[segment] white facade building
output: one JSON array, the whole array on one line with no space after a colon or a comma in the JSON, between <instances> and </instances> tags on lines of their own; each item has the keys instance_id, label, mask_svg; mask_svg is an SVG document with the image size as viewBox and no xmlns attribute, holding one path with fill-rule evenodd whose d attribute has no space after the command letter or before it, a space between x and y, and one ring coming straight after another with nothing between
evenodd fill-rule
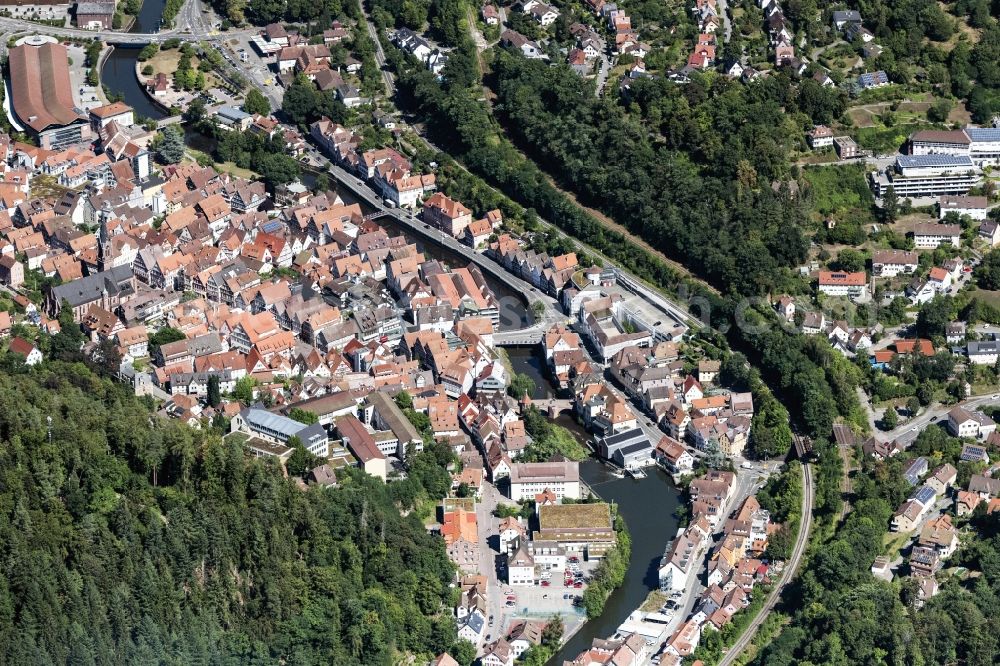
<instances>
[{"instance_id":1,"label":"white facade building","mask_svg":"<svg viewBox=\"0 0 1000 666\"><path fill-rule=\"evenodd\" d=\"M510 493L512 501L520 501L526 499L533 499L538 494L547 489L551 490L559 500L564 498L581 499L581 486L579 476L579 466L577 462L568 461L567 462L517 463L512 466L510 476Z\"/></svg>"},{"instance_id":2,"label":"white facade building","mask_svg":"<svg viewBox=\"0 0 1000 666\"><path fill-rule=\"evenodd\" d=\"M965 194L982 181L982 171L968 155L930 154L928 155L905 155L897 157L895 164L882 172L872 172L871 180L876 196L883 197L891 186L898 197L914 197Z\"/></svg>"}]
</instances>

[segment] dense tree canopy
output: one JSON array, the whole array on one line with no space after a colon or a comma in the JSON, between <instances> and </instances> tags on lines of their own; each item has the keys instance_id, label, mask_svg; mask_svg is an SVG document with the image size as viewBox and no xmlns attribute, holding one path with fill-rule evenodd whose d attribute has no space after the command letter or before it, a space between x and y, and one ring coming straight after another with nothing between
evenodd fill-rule
<instances>
[{"instance_id":1,"label":"dense tree canopy","mask_svg":"<svg viewBox=\"0 0 1000 666\"><path fill-rule=\"evenodd\" d=\"M0 662L12 664L195 664L391 664L398 650L430 655L456 645L454 620L443 610L453 573L440 539L429 535L416 514L402 517L385 484L352 470L339 470L340 489L300 491L270 463L248 459L239 445L155 416L123 387L93 375L85 366L52 362L24 374L0 374L0 508ZM51 438L46 431L46 416L52 416Z\"/></svg>"},{"instance_id":2,"label":"dense tree canopy","mask_svg":"<svg viewBox=\"0 0 1000 666\"><path fill-rule=\"evenodd\" d=\"M643 79L634 97L640 108L656 107L657 125L667 145L654 145L646 128L613 101L594 97L591 85L565 67L552 67L542 61L531 61L504 51L496 55L494 88L499 94L502 117L515 141L588 203L601 209L671 256L683 257L715 285L743 293L759 293L774 284L782 269L803 260L807 244L801 232L806 216L796 201L771 189L771 180L788 177L784 158L788 134L773 119L782 115L778 86L746 87L721 80L710 86L696 81L677 91L675 83ZM702 130L707 121L713 131Z\"/></svg>"}]
</instances>

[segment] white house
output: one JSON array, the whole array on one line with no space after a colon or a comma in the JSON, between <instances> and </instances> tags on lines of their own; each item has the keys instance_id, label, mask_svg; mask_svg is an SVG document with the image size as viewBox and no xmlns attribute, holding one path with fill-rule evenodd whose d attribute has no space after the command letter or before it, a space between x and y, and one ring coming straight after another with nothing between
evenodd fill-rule
<instances>
[{"instance_id":1,"label":"white house","mask_svg":"<svg viewBox=\"0 0 1000 666\"><path fill-rule=\"evenodd\" d=\"M959 247L961 235L961 226L954 224L944 224L926 223L915 225L913 232L915 247L919 249L932 249L944 244L949 244L955 247Z\"/></svg>"},{"instance_id":2,"label":"white house","mask_svg":"<svg viewBox=\"0 0 1000 666\"><path fill-rule=\"evenodd\" d=\"M814 149L833 146L834 133L829 127L822 125L817 125L807 134L810 147Z\"/></svg>"},{"instance_id":3,"label":"white house","mask_svg":"<svg viewBox=\"0 0 1000 666\"><path fill-rule=\"evenodd\" d=\"M533 557L528 550L527 544L521 542L512 555L508 556L507 563L507 581L510 586L530 586L534 584L535 580L535 562Z\"/></svg>"},{"instance_id":4,"label":"white house","mask_svg":"<svg viewBox=\"0 0 1000 666\"><path fill-rule=\"evenodd\" d=\"M511 466L510 475L510 491L511 499L517 502L526 499L534 499L535 495L549 489L560 499L566 498L577 499L581 497L579 473L579 463L570 461L563 462L515 463Z\"/></svg>"},{"instance_id":5,"label":"white house","mask_svg":"<svg viewBox=\"0 0 1000 666\"><path fill-rule=\"evenodd\" d=\"M997 429L995 422L983 413L976 411L968 411L961 407L954 407L948 414L948 429L954 437L984 439Z\"/></svg>"},{"instance_id":6,"label":"white house","mask_svg":"<svg viewBox=\"0 0 1000 666\"><path fill-rule=\"evenodd\" d=\"M474 645L478 645L482 639L484 629L487 623L480 610L476 609L460 622L458 629L458 637L468 641Z\"/></svg>"},{"instance_id":7,"label":"white house","mask_svg":"<svg viewBox=\"0 0 1000 666\"><path fill-rule=\"evenodd\" d=\"M981 221L987 219L988 199L986 196L969 196L947 195L939 197L939 218L943 220L948 213L953 212L961 216L967 216L975 220Z\"/></svg>"},{"instance_id":8,"label":"white house","mask_svg":"<svg viewBox=\"0 0 1000 666\"><path fill-rule=\"evenodd\" d=\"M891 278L903 273L912 273L916 271L919 257L917 253L900 250L875 250L872 254L872 272L873 276Z\"/></svg>"},{"instance_id":9,"label":"white house","mask_svg":"<svg viewBox=\"0 0 1000 666\"><path fill-rule=\"evenodd\" d=\"M9 343L9 351L19 354L25 357L25 364L31 366L36 365L42 362L43 358L42 352L35 346L23 338L19 337L13 337Z\"/></svg>"},{"instance_id":10,"label":"white house","mask_svg":"<svg viewBox=\"0 0 1000 666\"><path fill-rule=\"evenodd\" d=\"M818 287L820 292L830 296L846 296L852 299L860 298L867 295L867 277L865 272L820 271Z\"/></svg>"},{"instance_id":11,"label":"white house","mask_svg":"<svg viewBox=\"0 0 1000 666\"><path fill-rule=\"evenodd\" d=\"M1000 356L1000 342L993 340L985 341L971 341L967 343L967 354L971 364L994 366Z\"/></svg>"}]
</instances>

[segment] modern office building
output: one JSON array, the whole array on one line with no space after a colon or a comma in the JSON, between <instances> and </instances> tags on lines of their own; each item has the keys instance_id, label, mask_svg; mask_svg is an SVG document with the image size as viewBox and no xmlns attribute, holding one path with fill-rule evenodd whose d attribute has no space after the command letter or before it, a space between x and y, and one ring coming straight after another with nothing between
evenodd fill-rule
<instances>
[{"instance_id":1,"label":"modern office building","mask_svg":"<svg viewBox=\"0 0 1000 666\"><path fill-rule=\"evenodd\" d=\"M944 131L936 130L924 130L912 134L909 139L909 151L911 155L918 156L940 154L958 156L968 156L977 167L1000 165L1000 128L967 127L962 129Z\"/></svg>"},{"instance_id":2,"label":"modern office building","mask_svg":"<svg viewBox=\"0 0 1000 666\"><path fill-rule=\"evenodd\" d=\"M964 194L982 181L982 172L967 155L928 154L930 155L907 155L897 157L895 164L882 172L872 172L871 179L876 196L881 197L892 187L898 197L919 197Z\"/></svg>"}]
</instances>

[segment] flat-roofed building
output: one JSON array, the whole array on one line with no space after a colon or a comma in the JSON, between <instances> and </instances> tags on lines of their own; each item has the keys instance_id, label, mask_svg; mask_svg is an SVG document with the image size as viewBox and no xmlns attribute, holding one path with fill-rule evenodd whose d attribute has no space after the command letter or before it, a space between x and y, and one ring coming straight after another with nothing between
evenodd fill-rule
<instances>
[{"instance_id":1,"label":"flat-roofed building","mask_svg":"<svg viewBox=\"0 0 1000 666\"><path fill-rule=\"evenodd\" d=\"M37 138L42 148L58 150L73 144L89 141L92 137L88 119L76 105L73 98L69 73L69 60L66 47L57 42L44 41L40 38L15 47L9 51L9 67L12 111L17 122Z\"/></svg>"},{"instance_id":2,"label":"flat-roofed building","mask_svg":"<svg viewBox=\"0 0 1000 666\"><path fill-rule=\"evenodd\" d=\"M965 194L982 181L982 171L968 155L928 154L930 155L905 155L897 157L895 164L881 172L872 172L871 179L876 196L883 197L891 186L896 195L902 197L915 197Z\"/></svg>"},{"instance_id":3,"label":"flat-roofed building","mask_svg":"<svg viewBox=\"0 0 1000 666\"><path fill-rule=\"evenodd\" d=\"M533 540L556 542L568 551L582 551L589 559L600 558L615 544L616 536L614 531L610 507L607 503L568 504L542 505L538 511L539 530L533 535Z\"/></svg>"},{"instance_id":4,"label":"flat-roofed building","mask_svg":"<svg viewBox=\"0 0 1000 666\"><path fill-rule=\"evenodd\" d=\"M512 466L510 476L510 494L512 500L534 499L535 495L549 489L558 499L569 498L578 500L581 496L579 470L579 463L571 461L561 462L517 463Z\"/></svg>"}]
</instances>

